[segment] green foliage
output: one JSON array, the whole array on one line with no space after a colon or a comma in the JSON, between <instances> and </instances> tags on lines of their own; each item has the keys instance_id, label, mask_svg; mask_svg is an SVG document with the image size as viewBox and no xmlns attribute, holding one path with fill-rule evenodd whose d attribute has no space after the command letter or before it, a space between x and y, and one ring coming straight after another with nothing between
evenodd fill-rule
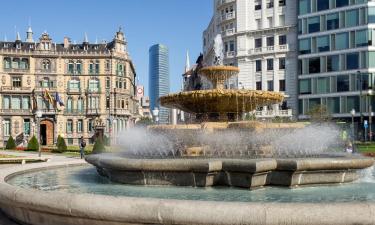
<instances>
[{"instance_id":1,"label":"green foliage","mask_svg":"<svg viewBox=\"0 0 375 225\"><path fill-rule=\"evenodd\" d=\"M256 117L254 113L246 113L245 116L244 120L247 121L252 121L256 120Z\"/></svg>"},{"instance_id":2,"label":"green foliage","mask_svg":"<svg viewBox=\"0 0 375 225\"><path fill-rule=\"evenodd\" d=\"M137 120L136 126L141 127L145 127L151 125L155 124L154 123L152 119L148 117L142 117L138 122Z\"/></svg>"},{"instance_id":3,"label":"green foliage","mask_svg":"<svg viewBox=\"0 0 375 225\"><path fill-rule=\"evenodd\" d=\"M328 122L331 120L331 116L326 106L324 105L316 105L312 107L307 114L308 116L309 114L311 122L320 123Z\"/></svg>"},{"instance_id":4,"label":"green foliage","mask_svg":"<svg viewBox=\"0 0 375 225\"><path fill-rule=\"evenodd\" d=\"M59 135L57 139L57 148L52 151L53 152L59 153L63 153L63 152L67 151L67 146L64 138Z\"/></svg>"},{"instance_id":5,"label":"green foliage","mask_svg":"<svg viewBox=\"0 0 375 225\"><path fill-rule=\"evenodd\" d=\"M28 151L38 151L39 149L39 144L37 139L34 135L29 141L28 143L27 150Z\"/></svg>"},{"instance_id":6,"label":"green foliage","mask_svg":"<svg viewBox=\"0 0 375 225\"><path fill-rule=\"evenodd\" d=\"M104 153L106 151L103 140L101 139L103 138L97 138L97 140L96 140L94 145L93 148L92 154L97 154Z\"/></svg>"},{"instance_id":7,"label":"green foliage","mask_svg":"<svg viewBox=\"0 0 375 225\"><path fill-rule=\"evenodd\" d=\"M11 149L15 149L17 147L14 140L12 136L10 136L8 140L6 145L6 149L11 150Z\"/></svg>"}]
</instances>

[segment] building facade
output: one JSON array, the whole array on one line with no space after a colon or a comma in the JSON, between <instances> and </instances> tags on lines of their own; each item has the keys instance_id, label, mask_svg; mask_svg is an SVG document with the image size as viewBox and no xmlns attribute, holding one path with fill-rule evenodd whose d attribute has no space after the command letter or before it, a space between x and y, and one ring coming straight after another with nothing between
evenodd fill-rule
<instances>
[{"instance_id":1,"label":"building facade","mask_svg":"<svg viewBox=\"0 0 375 225\"><path fill-rule=\"evenodd\" d=\"M134 81L136 74L135 69L127 50L127 44L123 31L119 30L111 42L98 44L89 43L86 35L82 44L72 44L68 38L64 38L64 42L60 44L54 42L47 32L43 33L39 39L34 42L31 28L28 29L26 41L22 41L18 33L15 41L9 41L0 42L0 75L1 79L0 100L1 104L0 119L2 121L1 138L4 144L11 134L19 144L28 140L31 136L40 134L41 145L53 145L56 141L58 135L65 137L68 145L77 145L80 137L90 140L94 133L95 126L94 121L100 119L105 126L105 136L112 137L122 130L133 125L138 116L138 106L135 97ZM42 111L39 127L35 111Z\"/></svg>"},{"instance_id":2,"label":"building facade","mask_svg":"<svg viewBox=\"0 0 375 225\"><path fill-rule=\"evenodd\" d=\"M150 47L149 52L149 84L150 106L151 111L158 107L159 111L159 123L164 124L169 123L170 117L170 113L168 108L162 107L160 106L159 97L167 95L170 93L169 68L169 51L167 47L161 44L157 44Z\"/></svg>"},{"instance_id":3,"label":"building facade","mask_svg":"<svg viewBox=\"0 0 375 225\"><path fill-rule=\"evenodd\" d=\"M233 78L227 82L227 88L232 88L260 90L269 91L284 92L287 96L286 100L283 104L264 107L257 115L261 117L262 115L288 117L292 115L297 115L297 93L297 35L296 31L297 17L297 4L296 0L214 0L214 14L207 29L203 33L203 44L204 60L206 65L213 65L214 53L213 49L214 39L217 34L221 34L224 45L224 64L238 66L240 70L239 76Z\"/></svg>"},{"instance_id":4,"label":"building facade","mask_svg":"<svg viewBox=\"0 0 375 225\"><path fill-rule=\"evenodd\" d=\"M370 108L374 103L370 96L367 96L368 90L373 88L375 67L375 45L374 41L375 15L375 2L364 0L299 0L298 25L299 60L298 67L299 89L299 118L307 118L310 110L319 105L325 106L330 114L336 118L350 118L352 109L356 111L355 116L363 115L368 116Z\"/></svg>"}]
</instances>

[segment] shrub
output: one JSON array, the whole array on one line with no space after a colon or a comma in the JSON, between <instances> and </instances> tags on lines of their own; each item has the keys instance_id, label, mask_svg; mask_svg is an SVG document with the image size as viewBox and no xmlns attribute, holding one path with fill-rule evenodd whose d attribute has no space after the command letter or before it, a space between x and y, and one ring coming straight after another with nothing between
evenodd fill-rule
<instances>
[{"instance_id":1,"label":"shrub","mask_svg":"<svg viewBox=\"0 0 375 225\"><path fill-rule=\"evenodd\" d=\"M102 139L103 138L97 138L97 140L96 140L94 145L93 148L92 154L99 154L105 152L105 148L104 143Z\"/></svg>"},{"instance_id":2,"label":"shrub","mask_svg":"<svg viewBox=\"0 0 375 225\"><path fill-rule=\"evenodd\" d=\"M12 136L10 136L8 140L6 145L6 149L10 149L8 150L15 149L17 147L14 140Z\"/></svg>"},{"instance_id":3,"label":"shrub","mask_svg":"<svg viewBox=\"0 0 375 225\"><path fill-rule=\"evenodd\" d=\"M66 152L67 150L67 146L64 138L59 135L57 139L57 148L52 150L52 152L61 153Z\"/></svg>"},{"instance_id":4,"label":"shrub","mask_svg":"<svg viewBox=\"0 0 375 225\"><path fill-rule=\"evenodd\" d=\"M28 143L27 150L28 151L38 151L39 149L39 144L37 139L34 135L29 141Z\"/></svg>"}]
</instances>

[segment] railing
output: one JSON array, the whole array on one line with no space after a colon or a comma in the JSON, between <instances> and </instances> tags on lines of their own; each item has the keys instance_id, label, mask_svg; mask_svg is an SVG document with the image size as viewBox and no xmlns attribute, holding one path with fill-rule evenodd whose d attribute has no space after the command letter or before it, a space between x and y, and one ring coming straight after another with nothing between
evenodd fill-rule
<instances>
[{"instance_id":1,"label":"railing","mask_svg":"<svg viewBox=\"0 0 375 225\"><path fill-rule=\"evenodd\" d=\"M7 86L3 86L2 88L1 86L1 91L9 91L26 92L31 91L31 87L19 87Z\"/></svg>"},{"instance_id":2,"label":"railing","mask_svg":"<svg viewBox=\"0 0 375 225\"><path fill-rule=\"evenodd\" d=\"M44 74L52 74L56 73L56 70L48 69L37 69L36 68L35 73Z\"/></svg>"},{"instance_id":3,"label":"railing","mask_svg":"<svg viewBox=\"0 0 375 225\"><path fill-rule=\"evenodd\" d=\"M286 110L267 110L257 111L255 112L255 116L258 118L264 118L281 117L292 117L292 110L290 109Z\"/></svg>"},{"instance_id":4,"label":"railing","mask_svg":"<svg viewBox=\"0 0 375 225\"><path fill-rule=\"evenodd\" d=\"M82 74L82 70L69 70L68 69L67 74L76 75L81 75Z\"/></svg>"},{"instance_id":5,"label":"railing","mask_svg":"<svg viewBox=\"0 0 375 225\"><path fill-rule=\"evenodd\" d=\"M100 93L100 88L95 88L97 89L86 89L86 93L89 94L93 94Z\"/></svg>"},{"instance_id":6,"label":"railing","mask_svg":"<svg viewBox=\"0 0 375 225\"><path fill-rule=\"evenodd\" d=\"M90 69L89 72L90 75L95 75L99 74L99 70L94 69Z\"/></svg>"},{"instance_id":7,"label":"railing","mask_svg":"<svg viewBox=\"0 0 375 225\"><path fill-rule=\"evenodd\" d=\"M124 74L124 71L118 70L116 70L116 75L121 76L125 75Z\"/></svg>"},{"instance_id":8,"label":"railing","mask_svg":"<svg viewBox=\"0 0 375 225\"><path fill-rule=\"evenodd\" d=\"M89 115L99 115L100 113L100 109L86 109L86 114Z\"/></svg>"},{"instance_id":9,"label":"railing","mask_svg":"<svg viewBox=\"0 0 375 225\"><path fill-rule=\"evenodd\" d=\"M289 50L289 46L287 44L285 45L268 46L264 47L251 49L248 51L248 54L257 54L270 53L285 52Z\"/></svg>"},{"instance_id":10,"label":"railing","mask_svg":"<svg viewBox=\"0 0 375 225\"><path fill-rule=\"evenodd\" d=\"M57 88L55 87L35 87L35 91L40 92L41 91L48 90L50 92L56 92L57 90ZM54 82L56 82L55 80Z\"/></svg>"},{"instance_id":11,"label":"railing","mask_svg":"<svg viewBox=\"0 0 375 225\"><path fill-rule=\"evenodd\" d=\"M2 114L11 115L28 115L32 113L32 110L30 109L0 109L0 113Z\"/></svg>"},{"instance_id":12,"label":"railing","mask_svg":"<svg viewBox=\"0 0 375 225\"><path fill-rule=\"evenodd\" d=\"M226 52L226 56L229 57L233 57L237 54L236 53L235 51L229 51L231 52Z\"/></svg>"},{"instance_id":13,"label":"railing","mask_svg":"<svg viewBox=\"0 0 375 225\"><path fill-rule=\"evenodd\" d=\"M64 114L67 115L83 115L85 112L85 110L83 109L65 109Z\"/></svg>"},{"instance_id":14,"label":"railing","mask_svg":"<svg viewBox=\"0 0 375 225\"><path fill-rule=\"evenodd\" d=\"M222 33L223 36L227 36L232 35L235 33L235 29L233 28L229 28L231 29L224 30Z\"/></svg>"},{"instance_id":15,"label":"railing","mask_svg":"<svg viewBox=\"0 0 375 225\"><path fill-rule=\"evenodd\" d=\"M127 109L112 109L111 112L118 115L127 115L131 116L133 114Z\"/></svg>"},{"instance_id":16,"label":"railing","mask_svg":"<svg viewBox=\"0 0 375 225\"><path fill-rule=\"evenodd\" d=\"M68 94L77 94L81 93L81 89L79 88L68 88L67 91Z\"/></svg>"},{"instance_id":17,"label":"railing","mask_svg":"<svg viewBox=\"0 0 375 225\"><path fill-rule=\"evenodd\" d=\"M235 18L235 12L233 11L234 12L229 12L224 14L224 15L221 16L221 21L223 21L233 19Z\"/></svg>"},{"instance_id":18,"label":"railing","mask_svg":"<svg viewBox=\"0 0 375 225\"><path fill-rule=\"evenodd\" d=\"M13 73L26 73L30 71L30 69L28 68L21 68L23 69L19 68L4 68L4 72Z\"/></svg>"}]
</instances>

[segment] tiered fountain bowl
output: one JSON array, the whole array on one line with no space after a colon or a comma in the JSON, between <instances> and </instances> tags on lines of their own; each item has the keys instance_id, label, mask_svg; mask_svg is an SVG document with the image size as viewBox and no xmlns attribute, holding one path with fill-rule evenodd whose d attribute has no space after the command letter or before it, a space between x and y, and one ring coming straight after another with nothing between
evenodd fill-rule
<instances>
[{"instance_id":1,"label":"tiered fountain bowl","mask_svg":"<svg viewBox=\"0 0 375 225\"><path fill-rule=\"evenodd\" d=\"M237 67L229 66L212 66L203 68L198 72L212 82L213 89L207 90L199 90L167 95L160 98L161 105L171 108L177 108L189 113L195 114L198 116L203 116L203 120L217 120L224 121L233 120L239 114L252 111L261 106L280 103L284 99L284 95L282 93L267 91L262 91L242 89L241 90L225 89L224 88L225 81L239 73L239 69Z\"/></svg>"}]
</instances>

